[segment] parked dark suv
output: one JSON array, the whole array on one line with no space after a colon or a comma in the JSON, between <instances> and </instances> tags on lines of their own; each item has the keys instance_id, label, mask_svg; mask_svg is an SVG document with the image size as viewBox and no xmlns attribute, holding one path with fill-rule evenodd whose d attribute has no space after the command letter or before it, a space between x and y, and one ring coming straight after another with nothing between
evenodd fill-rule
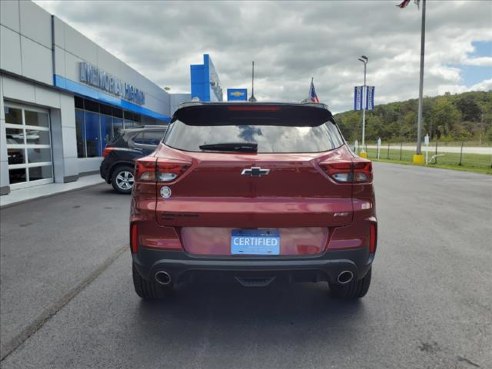
<instances>
[{"instance_id":1,"label":"parked dark suv","mask_svg":"<svg viewBox=\"0 0 492 369\"><path fill-rule=\"evenodd\" d=\"M168 126L145 126L140 128L134 128L122 130L120 135L108 144L103 152L104 159L101 164L100 169L101 176L108 184L111 183L115 191L126 194L131 193L134 182L134 161L139 158L143 157L152 153L165 135Z\"/></svg>"},{"instance_id":2,"label":"parked dark suv","mask_svg":"<svg viewBox=\"0 0 492 369\"><path fill-rule=\"evenodd\" d=\"M277 279L307 282L327 281L333 296L350 299L361 298L367 293L371 279L371 266L376 253L377 231L372 165L371 161L359 157L350 150L329 110L321 104L251 103L195 103L182 106L175 112L168 132L163 141L153 153L136 161L130 220L130 242L132 255L134 287L138 295L145 299L164 297L174 284L208 276L215 278L230 276L244 286L265 286Z\"/></svg>"}]
</instances>

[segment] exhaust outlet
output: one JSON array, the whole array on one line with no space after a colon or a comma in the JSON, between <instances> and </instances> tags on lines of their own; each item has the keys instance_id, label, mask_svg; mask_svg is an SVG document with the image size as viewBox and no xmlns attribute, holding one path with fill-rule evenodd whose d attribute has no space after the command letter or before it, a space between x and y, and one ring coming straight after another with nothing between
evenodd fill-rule
<instances>
[{"instance_id":1,"label":"exhaust outlet","mask_svg":"<svg viewBox=\"0 0 492 369\"><path fill-rule=\"evenodd\" d=\"M157 272L156 272L154 277L157 283L166 286L170 284L172 280L170 274L164 271L159 271Z\"/></svg>"},{"instance_id":2,"label":"exhaust outlet","mask_svg":"<svg viewBox=\"0 0 492 369\"><path fill-rule=\"evenodd\" d=\"M354 276L352 272L350 271L343 271L338 275L337 280L337 282L340 284L346 284L351 282Z\"/></svg>"}]
</instances>

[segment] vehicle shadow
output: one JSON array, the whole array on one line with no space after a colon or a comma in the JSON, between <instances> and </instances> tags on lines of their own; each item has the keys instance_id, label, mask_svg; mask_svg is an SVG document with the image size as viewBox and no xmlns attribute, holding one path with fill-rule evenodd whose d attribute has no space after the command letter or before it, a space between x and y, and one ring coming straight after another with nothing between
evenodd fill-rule
<instances>
[{"instance_id":1,"label":"vehicle shadow","mask_svg":"<svg viewBox=\"0 0 492 369\"><path fill-rule=\"evenodd\" d=\"M196 283L185 285L162 301L148 302L142 301L136 311L138 328L146 332L135 332L138 337L144 336L146 341L166 343L170 337L182 343L202 337L201 339L226 341L239 346L250 344L251 340L267 346L274 342L294 345L299 343L300 336L304 340L303 345L308 344L310 340L331 342L337 340L350 341L364 320L368 320L363 301L344 301L329 297L327 283L309 283L299 284L277 283L271 286L260 288L246 288L234 283Z\"/></svg>"}]
</instances>

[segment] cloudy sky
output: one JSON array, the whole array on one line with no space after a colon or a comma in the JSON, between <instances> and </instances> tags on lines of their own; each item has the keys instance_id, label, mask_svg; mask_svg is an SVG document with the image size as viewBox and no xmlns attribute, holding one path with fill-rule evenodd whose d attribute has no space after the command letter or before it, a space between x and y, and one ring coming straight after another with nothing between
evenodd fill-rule
<instances>
[{"instance_id":1,"label":"cloudy sky","mask_svg":"<svg viewBox=\"0 0 492 369\"><path fill-rule=\"evenodd\" d=\"M353 86L363 83L363 64L357 60L360 55L368 55L367 82L376 87L376 104L384 103L418 97L421 13L413 1L403 10L396 6L401 0L369 1L332 0L307 2L225 1L176 2L163 1L35 1L41 6L57 16L162 87L170 87L172 92L190 92L190 76L189 65L203 63L203 53L209 53L218 71L223 88L250 87L251 61L255 61L255 96L261 101L299 101L307 97L310 81L313 76L318 96L335 112L351 110L353 98ZM429 0L427 4L426 59L424 92L426 96L475 90L492 90L492 0L467 0L463 1Z\"/></svg>"}]
</instances>

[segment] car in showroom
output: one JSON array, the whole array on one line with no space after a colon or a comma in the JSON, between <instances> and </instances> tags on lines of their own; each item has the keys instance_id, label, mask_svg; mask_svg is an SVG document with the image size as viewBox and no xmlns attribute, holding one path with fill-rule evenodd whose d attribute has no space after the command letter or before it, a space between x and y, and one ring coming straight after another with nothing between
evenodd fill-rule
<instances>
[{"instance_id":1,"label":"car in showroom","mask_svg":"<svg viewBox=\"0 0 492 369\"><path fill-rule=\"evenodd\" d=\"M308 282L327 282L333 296L348 299L362 298L367 292L371 281L371 271L377 245L377 225L371 161L359 157L351 151L327 107L323 104L253 103L196 103L183 104L173 115L168 133L155 152L136 161L134 190L132 194L130 224L130 244L134 287L137 294L144 299L162 298L178 284L200 278L231 278L246 287L266 286L277 280Z\"/></svg>"},{"instance_id":2,"label":"car in showroom","mask_svg":"<svg viewBox=\"0 0 492 369\"><path fill-rule=\"evenodd\" d=\"M150 125L142 127L122 130L119 135L107 145L103 151L103 160L100 166L100 175L108 184L112 184L114 190L119 193L126 194L131 193L134 182L134 177L133 173L136 159L143 157L152 153L165 135L168 127L161 125Z\"/></svg>"}]
</instances>

